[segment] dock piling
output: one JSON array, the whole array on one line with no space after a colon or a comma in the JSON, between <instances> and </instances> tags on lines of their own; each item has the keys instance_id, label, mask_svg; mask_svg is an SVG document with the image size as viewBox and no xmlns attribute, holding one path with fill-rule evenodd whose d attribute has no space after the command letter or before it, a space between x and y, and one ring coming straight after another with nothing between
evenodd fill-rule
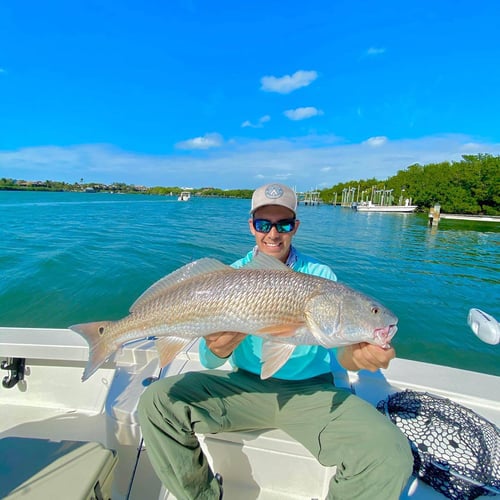
<instances>
[{"instance_id":1,"label":"dock piling","mask_svg":"<svg viewBox=\"0 0 500 500\"><path fill-rule=\"evenodd\" d=\"M429 213L429 225L433 226L438 226L440 218L440 208L441 208L439 204L435 204L434 207L431 207Z\"/></svg>"}]
</instances>

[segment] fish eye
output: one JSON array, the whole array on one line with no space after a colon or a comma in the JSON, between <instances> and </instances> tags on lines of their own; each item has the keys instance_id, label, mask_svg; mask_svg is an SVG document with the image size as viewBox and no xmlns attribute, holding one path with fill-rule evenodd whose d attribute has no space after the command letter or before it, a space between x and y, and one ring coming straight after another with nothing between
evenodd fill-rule
<instances>
[{"instance_id":1,"label":"fish eye","mask_svg":"<svg viewBox=\"0 0 500 500\"><path fill-rule=\"evenodd\" d=\"M374 314L378 314L379 310L380 309L376 306L372 306L371 308L371 312Z\"/></svg>"},{"instance_id":2,"label":"fish eye","mask_svg":"<svg viewBox=\"0 0 500 500\"><path fill-rule=\"evenodd\" d=\"M105 330L104 327L105 326L100 326L98 329L98 331L99 335L103 335Z\"/></svg>"}]
</instances>

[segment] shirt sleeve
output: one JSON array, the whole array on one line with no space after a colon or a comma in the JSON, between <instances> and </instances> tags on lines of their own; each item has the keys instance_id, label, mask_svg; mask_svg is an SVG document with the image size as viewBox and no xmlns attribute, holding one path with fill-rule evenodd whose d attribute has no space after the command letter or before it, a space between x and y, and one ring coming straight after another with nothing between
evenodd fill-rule
<instances>
[{"instance_id":1,"label":"shirt sleeve","mask_svg":"<svg viewBox=\"0 0 500 500\"><path fill-rule=\"evenodd\" d=\"M314 262L308 262L301 271L312 275L328 279L333 281L337 281L337 277L336 275L329 266L320 263Z\"/></svg>"}]
</instances>

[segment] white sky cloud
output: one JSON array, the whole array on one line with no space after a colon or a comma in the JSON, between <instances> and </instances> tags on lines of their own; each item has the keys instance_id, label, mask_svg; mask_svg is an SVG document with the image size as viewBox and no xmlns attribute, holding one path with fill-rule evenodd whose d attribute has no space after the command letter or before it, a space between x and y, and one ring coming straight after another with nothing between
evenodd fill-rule
<instances>
[{"instance_id":1,"label":"white sky cloud","mask_svg":"<svg viewBox=\"0 0 500 500\"><path fill-rule=\"evenodd\" d=\"M316 71L308 71L300 70L291 75L286 75L281 77L269 76L265 76L261 78L261 90L269 92L275 92L283 94L287 94L302 87L310 85L313 81L317 79L318 75Z\"/></svg>"},{"instance_id":2,"label":"white sky cloud","mask_svg":"<svg viewBox=\"0 0 500 500\"><path fill-rule=\"evenodd\" d=\"M241 126L243 128L249 127L254 128L262 128L264 123L270 122L271 118L269 115L265 115L260 118L256 124L253 124L251 121L247 120L242 123Z\"/></svg>"},{"instance_id":3,"label":"white sky cloud","mask_svg":"<svg viewBox=\"0 0 500 500\"><path fill-rule=\"evenodd\" d=\"M200 150L195 157L182 151L169 155L148 155L124 151L109 145L97 144L66 147L33 147L10 151L0 151L0 177L30 180L58 180L72 183L84 178L86 182L119 182L151 186L191 186L196 187L213 186L221 188L255 188L263 181L280 179L294 185L300 190L308 189L311 185L324 187L351 180L372 178L385 179L415 163L422 165L447 161L460 161L462 154L487 153L500 156L500 143L489 143L464 135L450 134L400 140L385 140L384 147L370 147L370 139L359 143L346 143L331 135L313 135L286 139L244 141L236 139L220 143L220 148Z\"/></svg>"},{"instance_id":4,"label":"white sky cloud","mask_svg":"<svg viewBox=\"0 0 500 500\"><path fill-rule=\"evenodd\" d=\"M383 136L375 136L377 137L372 137L363 142L366 144L373 147L379 147L387 143L388 139L387 137Z\"/></svg>"},{"instance_id":5,"label":"white sky cloud","mask_svg":"<svg viewBox=\"0 0 500 500\"><path fill-rule=\"evenodd\" d=\"M384 48L371 47L366 51L367 55L372 56L378 55L382 54L386 52L386 49Z\"/></svg>"},{"instance_id":6,"label":"white sky cloud","mask_svg":"<svg viewBox=\"0 0 500 500\"><path fill-rule=\"evenodd\" d=\"M324 114L322 113L324 112L314 107L299 107L301 108L291 109L284 112L284 115L291 120L297 121Z\"/></svg>"},{"instance_id":7,"label":"white sky cloud","mask_svg":"<svg viewBox=\"0 0 500 500\"><path fill-rule=\"evenodd\" d=\"M203 136L190 139L178 143L174 146L178 149L189 150L200 150L220 147L223 143L223 139L221 135L216 133L208 133Z\"/></svg>"}]
</instances>

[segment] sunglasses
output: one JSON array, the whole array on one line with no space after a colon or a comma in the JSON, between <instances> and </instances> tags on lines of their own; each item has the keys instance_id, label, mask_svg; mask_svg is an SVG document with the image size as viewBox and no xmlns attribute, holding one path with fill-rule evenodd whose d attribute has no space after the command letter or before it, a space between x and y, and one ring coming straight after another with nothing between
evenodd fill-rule
<instances>
[{"instance_id":1,"label":"sunglasses","mask_svg":"<svg viewBox=\"0 0 500 500\"><path fill-rule=\"evenodd\" d=\"M266 219L253 219L253 226L256 231L262 233L269 233L274 226L278 233L288 233L294 230L296 221L293 217L290 219L283 219L278 221L274 223Z\"/></svg>"}]
</instances>

